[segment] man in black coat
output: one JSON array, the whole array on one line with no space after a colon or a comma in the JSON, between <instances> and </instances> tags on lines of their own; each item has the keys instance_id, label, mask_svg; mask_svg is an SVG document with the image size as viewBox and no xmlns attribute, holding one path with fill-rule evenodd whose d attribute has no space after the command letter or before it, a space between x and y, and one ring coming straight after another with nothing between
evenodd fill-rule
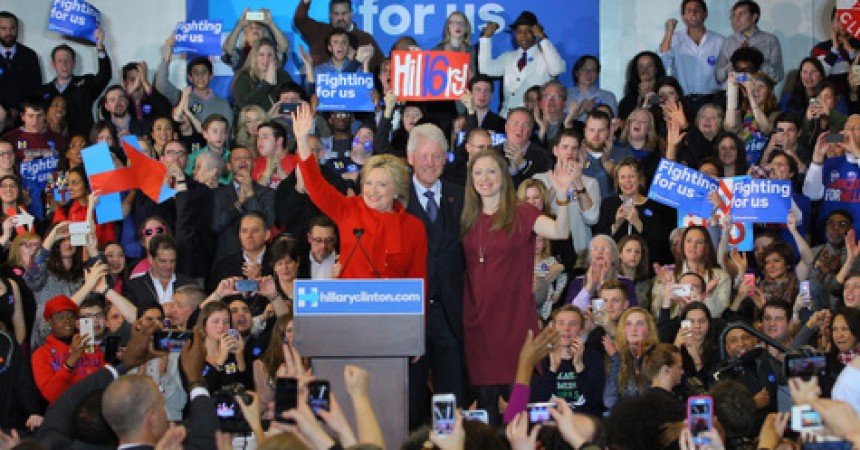
<instances>
[{"instance_id":1,"label":"man in black coat","mask_svg":"<svg viewBox=\"0 0 860 450\"><path fill-rule=\"evenodd\" d=\"M177 288L190 284L195 284L195 280L185 275L176 272L177 247L172 237L165 235L158 235L151 238L147 252L152 264L149 270L145 273L129 280L123 292L126 296L140 311L152 305L169 303L173 302L173 294Z\"/></svg>"},{"instance_id":2,"label":"man in black coat","mask_svg":"<svg viewBox=\"0 0 860 450\"><path fill-rule=\"evenodd\" d=\"M410 365L410 428L421 425L430 410L426 389L428 376L432 373L434 390L438 393L453 393L462 402L464 368L462 356L462 303L464 262L460 239L460 217L463 206L463 188L440 179L446 160L447 142L442 131L433 124L423 124L415 127L411 133L407 146L407 158L414 171L407 210L424 222L428 238L427 293L425 354L417 361Z\"/></svg>"},{"instance_id":3,"label":"man in black coat","mask_svg":"<svg viewBox=\"0 0 860 450\"><path fill-rule=\"evenodd\" d=\"M0 11L0 106L12 111L13 117L17 118L20 112L19 107L20 102L35 94L41 83L41 70L37 54L31 49L17 41L19 22L17 17L9 11Z\"/></svg>"}]
</instances>

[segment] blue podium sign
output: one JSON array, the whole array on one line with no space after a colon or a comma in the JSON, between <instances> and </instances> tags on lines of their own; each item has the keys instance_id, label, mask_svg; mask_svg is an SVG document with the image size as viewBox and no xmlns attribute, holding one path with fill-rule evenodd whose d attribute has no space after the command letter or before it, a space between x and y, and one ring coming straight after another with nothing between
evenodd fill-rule
<instances>
[{"instance_id":1,"label":"blue podium sign","mask_svg":"<svg viewBox=\"0 0 860 450\"><path fill-rule=\"evenodd\" d=\"M339 279L337 280L296 280L294 286L295 316L334 315L420 315L424 313L424 279Z\"/></svg>"}]
</instances>

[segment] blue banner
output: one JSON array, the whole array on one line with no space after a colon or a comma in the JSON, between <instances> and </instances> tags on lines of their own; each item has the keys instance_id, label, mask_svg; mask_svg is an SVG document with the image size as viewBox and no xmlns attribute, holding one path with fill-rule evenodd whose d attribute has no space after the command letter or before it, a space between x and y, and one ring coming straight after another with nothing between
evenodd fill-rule
<instances>
[{"instance_id":1,"label":"blue banner","mask_svg":"<svg viewBox=\"0 0 860 450\"><path fill-rule=\"evenodd\" d=\"M316 84L315 91L319 102L317 110L322 111L374 111L375 107L371 95L374 86L373 75L368 73L353 73L323 72L316 74Z\"/></svg>"},{"instance_id":2,"label":"blue banner","mask_svg":"<svg viewBox=\"0 0 860 450\"><path fill-rule=\"evenodd\" d=\"M28 207L32 214L40 220L44 218L44 207L42 199L42 195L48 183L57 170L58 162L58 156L54 155L20 163L19 167L19 171L24 189L28 191L31 203Z\"/></svg>"},{"instance_id":3,"label":"blue banner","mask_svg":"<svg viewBox=\"0 0 860 450\"><path fill-rule=\"evenodd\" d=\"M98 27L100 22L100 11L84 0L53 0L48 23L48 30L57 32L66 36L87 39L95 44L95 31Z\"/></svg>"},{"instance_id":4,"label":"blue banner","mask_svg":"<svg viewBox=\"0 0 860 450\"><path fill-rule=\"evenodd\" d=\"M422 314L424 310L424 279L419 279L342 279L338 280L296 280L294 284L295 316L322 315L391 314Z\"/></svg>"},{"instance_id":5,"label":"blue banner","mask_svg":"<svg viewBox=\"0 0 860 450\"><path fill-rule=\"evenodd\" d=\"M180 22L177 26L175 36L175 44L173 48L173 54L189 53L208 56L213 55L222 55L221 42L222 22L213 20L201 19L203 20L191 20L184 22Z\"/></svg>"},{"instance_id":6,"label":"blue banner","mask_svg":"<svg viewBox=\"0 0 860 450\"><path fill-rule=\"evenodd\" d=\"M732 188L733 192L732 203L732 216L735 221L759 223L786 223L791 206L792 189L790 180L755 179L751 178L742 182L734 182Z\"/></svg>"},{"instance_id":7,"label":"blue banner","mask_svg":"<svg viewBox=\"0 0 860 450\"><path fill-rule=\"evenodd\" d=\"M708 218L712 215L715 206L707 201L707 193L718 190L719 182L715 179L694 169L664 158L660 161L648 194L648 198L677 209L682 209L697 216Z\"/></svg>"},{"instance_id":8,"label":"blue banner","mask_svg":"<svg viewBox=\"0 0 860 450\"><path fill-rule=\"evenodd\" d=\"M729 250L736 248L741 252L754 250L754 239L753 224L749 222L738 223L732 223L732 228L729 235Z\"/></svg>"}]
</instances>

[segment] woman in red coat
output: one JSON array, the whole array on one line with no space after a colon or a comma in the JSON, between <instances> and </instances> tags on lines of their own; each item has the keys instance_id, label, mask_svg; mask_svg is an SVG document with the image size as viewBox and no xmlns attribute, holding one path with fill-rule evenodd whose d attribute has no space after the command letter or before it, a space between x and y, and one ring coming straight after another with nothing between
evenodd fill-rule
<instances>
[{"instance_id":1,"label":"woman in red coat","mask_svg":"<svg viewBox=\"0 0 860 450\"><path fill-rule=\"evenodd\" d=\"M52 223L56 223L64 221L83 222L88 220L87 213L90 190L87 176L82 165L69 169L67 176L68 190L70 200L64 205L59 207L54 213ZM111 222L102 224L95 224L95 232L98 242L99 248L103 248L108 243L116 240L116 231L114 223Z\"/></svg>"},{"instance_id":2,"label":"woman in red coat","mask_svg":"<svg viewBox=\"0 0 860 450\"><path fill-rule=\"evenodd\" d=\"M308 138L313 121L313 116L308 105L300 105L293 119L293 129L297 139L300 171L298 175L313 202L337 224L340 233L342 278L426 278L427 246L426 234L423 223L416 217L406 212L404 207L409 195L409 179L405 164L399 159L390 155L378 155L371 158L361 170L361 192L359 196L345 197L323 178L316 160L311 151Z\"/></svg>"}]
</instances>

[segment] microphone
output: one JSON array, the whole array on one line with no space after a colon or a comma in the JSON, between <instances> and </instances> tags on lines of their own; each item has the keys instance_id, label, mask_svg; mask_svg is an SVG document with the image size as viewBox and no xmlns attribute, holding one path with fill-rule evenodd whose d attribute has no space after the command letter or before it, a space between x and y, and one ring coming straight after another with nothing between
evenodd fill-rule
<instances>
[{"instance_id":1,"label":"microphone","mask_svg":"<svg viewBox=\"0 0 860 450\"><path fill-rule=\"evenodd\" d=\"M355 252L357 248L360 249L363 254L373 270L374 275L378 278L382 278L381 272L377 269L372 260L369 256L361 241L365 231L363 228L353 228L353 233L356 238L356 243L350 251L348 256L341 269L341 273L344 273Z\"/></svg>"}]
</instances>

